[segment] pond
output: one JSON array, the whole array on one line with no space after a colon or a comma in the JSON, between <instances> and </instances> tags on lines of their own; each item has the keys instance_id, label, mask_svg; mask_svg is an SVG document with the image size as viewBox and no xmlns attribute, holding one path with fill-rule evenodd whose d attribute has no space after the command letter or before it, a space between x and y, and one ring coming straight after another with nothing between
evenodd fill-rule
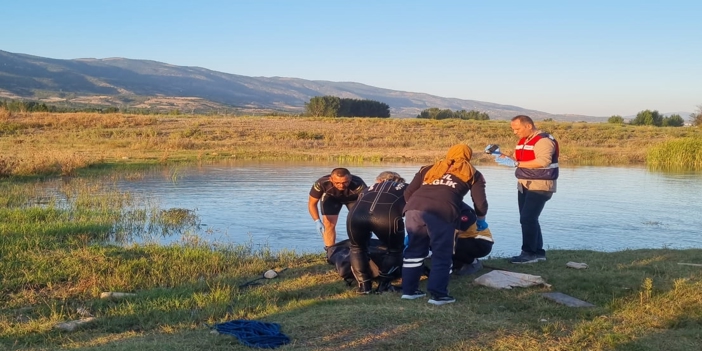
<instances>
[{"instance_id":1,"label":"pond","mask_svg":"<svg viewBox=\"0 0 702 351\"><path fill-rule=\"evenodd\" d=\"M327 164L277 162L238 162L229 164L174 167L148 173L141 179L120 181L117 186L122 190L144 195L156 200L162 209L186 209L194 211L201 222L195 234L199 239L213 243L249 244L268 247L273 250L290 249L299 252L320 252L324 245L307 210L308 193L314 181L340 165ZM557 194L547 203L541 218L546 249L587 249L603 251L643 248L702 248L701 220L702 206L702 173L662 173L634 167L579 167L561 169ZM490 208L486 219L496 240L492 255L499 257L518 253L522 244L516 201L516 180L512 169L490 165L477 167L487 179L487 194ZM421 164L394 164L345 166L371 184L377 174L385 170L396 171L410 181ZM337 228L337 242L346 238L345 220L347 211L343 208ZM180 235L146 239L137 237L134 241L153 240L166 245L181 240Z\"/></svg>"}]
</instances>

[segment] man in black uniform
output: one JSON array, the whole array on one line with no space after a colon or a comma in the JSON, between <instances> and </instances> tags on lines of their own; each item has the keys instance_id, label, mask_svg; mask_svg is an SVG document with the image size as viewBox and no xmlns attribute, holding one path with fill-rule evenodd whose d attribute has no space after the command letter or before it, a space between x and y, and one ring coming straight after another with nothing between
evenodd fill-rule
<instances>
[{"instance_id":1,"label":"man in black uniform","mask_svg":"<svg viewBox=\"0 0 702 351\"><path fill-rule=\"evenodd\" d=\"M366 185L361 178L353 175L345 168L334 168L331 173L318 179L313 185L309 193L308 208L310 214L315 222L317 230L323 238L325 249L336 243L336 232L335 228L342 205L346 205L347 209L351 210ZM321 209L321 220L318 206L318 202Z\"/></svg>"},{"instance_id":2,"label":"man in black uniform","mask_svg":"<svg viewBox=\"0 0 702 351\"><path fill-rule=\"evenodd\" d=\"M356 204L349 212L347 219L347 231L350 242L350 260L352 272L358 283L358 294L369 294L372 290L373 273L370 266L369 244L373 232L387 248L380 267L378 293L388 289L392 280L399 275L402 264L402 256L405 232L403 217L403 210L405 205L404 192L406 185L403 178L395 172L386 171L379 174L375 183L362 192Z\"/></svg>"}]
</instances>

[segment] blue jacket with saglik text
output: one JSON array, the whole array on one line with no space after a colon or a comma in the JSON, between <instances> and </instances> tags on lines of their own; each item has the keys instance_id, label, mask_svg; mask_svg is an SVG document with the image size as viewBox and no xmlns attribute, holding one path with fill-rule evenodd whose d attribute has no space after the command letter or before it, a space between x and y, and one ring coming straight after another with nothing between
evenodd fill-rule
<instances>
[{"instance_id":1,"label":"blue jacket with saglik text","mask_svg":"<svg viewBox=\"0 0 702 351\"><path fill-rule=\"evenodd\" d=\"M460 217L463 200L464 197L470 190L477 216L481 217L487 215L488 205L485 192L485 180L482 174L476 170L473 178L465 182L452 175L447 173L439 179L431 183L423 184L424 177L431 167L431 165L422 167L410 183L404 194L406 202L404 211L415 210L430 212L449 222L457 221Z\"/></svg>"}]
</instances>

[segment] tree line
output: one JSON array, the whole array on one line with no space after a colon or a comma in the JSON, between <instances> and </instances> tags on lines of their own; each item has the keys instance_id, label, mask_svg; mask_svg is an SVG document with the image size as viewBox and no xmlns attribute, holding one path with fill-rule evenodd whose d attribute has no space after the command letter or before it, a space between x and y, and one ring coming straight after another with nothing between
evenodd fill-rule
<instances>
[{"instance_id":1,"label":"tree line","mask_svg":"<svg viewBox=\"0 0 702 351\"><path fill-rule=\"evenodd\" d=\"M305 104L305 115L316 117L375 117L386 118L390 117L389 105L378 101L363 99L340 98L335 96L316 96L311 98L309 102Z\"/></svg>"},{"instance_id":2,"label":"tree line","mask_svg":"<svg viewBox=\"0 0 702 351\"><path fill-rule=\"evenodd\" d=\"M645 110L639 112L634 119L629 121L629 125L645 125L663 127L680 127L685 124L685 120L678 114L673 114L669 116L664 116L656 110ZM698 125L702 125L702 105L701 105L697 114L694 113L690 116L693 120L693 124ZM624 118L618 115L614 115L608 118L608 123L624 124Z\"/></svg>"},{"instance_id":3,"label":"tree line","mask_svg":"<svg viewBox=\"0 0 702 351\"><path fill-rule=\"evenodd\" d=\"M54 106L47 105L44 103L40 103L32 101L13 101L15 100L6 101L2 100L4 101L0 101L0 108L8 111L17 112L57 112L58 109Z\"/></svg>"},{"instance_id":4,"label":"tree line","mask_svg":"<svg viewBox=\"0 0 702 351\"><path fill-rule=\"evenodd\" d=\"M439 120L452 118L468 120L490 120L489 116L487 113L474 110L467 111L465 110L459 110L453 111L449 109L430 108L422 111L416 118L429 119L435 119Z\"/></svg>"},{"instance_id":5,"label":"tree line","mask_svg":"<svg viewBox=\"0 0 702 351\"><path fill-rule=\"evenodd\" d=\"M53 105L48 105L43 102L30 101L12 100L2 100L0 103L0 109L13 112L50 112L54 113L69 112L87 112L110 113L119 113L120 109L116 107L106 107L102 108L94 107L85 107L81 108L77 107L60 107Z\"/></svg>"}]
</instances>

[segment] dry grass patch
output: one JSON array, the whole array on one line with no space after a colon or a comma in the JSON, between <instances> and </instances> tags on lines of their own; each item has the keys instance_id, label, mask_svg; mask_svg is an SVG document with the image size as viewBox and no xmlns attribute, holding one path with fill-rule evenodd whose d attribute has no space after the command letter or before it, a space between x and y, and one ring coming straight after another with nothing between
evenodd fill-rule
<instances>
[{"instance_id":1,"label":"dry grass patch","mask_svg":"<svg viewBox=\"0 0 702 351\"><path fill-rule=\"evenodd\" d=\"M213 161L229 159L302 160L353 162L432 162L443 155L450 146L462 142L474 148L476 163L493 161L481 153L486 144L501 144L503 152L510 153L516 141L507 121L439 120L355 118L261 117L201 116L152 116L117 114L73 113L25 113L11 114L0 111L0 148L14 151L0 163L1 174L19 175L32 174L69 174L77 169L103 163L163 163L185 161ZM555 135L561 146L561 165L612 165L643 164L647 159L647 150L658 143L683 138L702 139L702 128L647 127L604 124L541 122L537 126ZM692 149L693 159L702 157L702 150Z\"/></svg>"}]
</instances>

